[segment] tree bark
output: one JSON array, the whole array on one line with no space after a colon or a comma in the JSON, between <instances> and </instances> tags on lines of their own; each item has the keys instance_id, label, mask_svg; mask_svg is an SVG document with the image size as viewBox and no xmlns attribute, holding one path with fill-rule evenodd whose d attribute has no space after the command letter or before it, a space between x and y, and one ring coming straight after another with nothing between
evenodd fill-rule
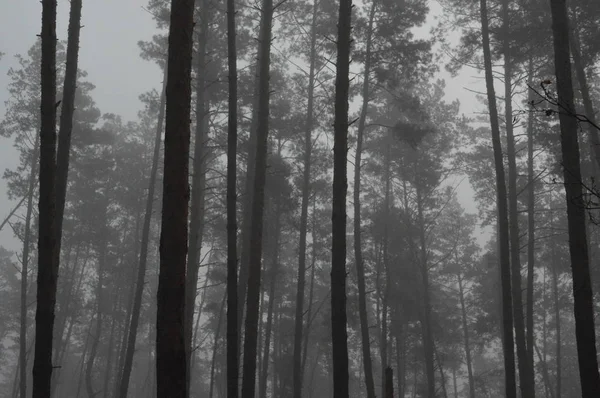
<instances>
[{"instance_id":1,"label":"tree bark","mask_svg":"<svg viewBox=\"0 0 600 398\"><path fill-rule=\"evenodd\" d=\"M384 397L387 398L394 398L393 377L393 371L391 367L387 367L386 369L385 367L385 377L384 375L385 383L385 392Z\"/></svg>"},{"instance_id":2,"label":"tree bark","mask_svg":"<svg viewBox=\"0 0 600 398\"><path fill-rule=\"evenodd\" d=\"M360 323L362 342L362 352L367 398L375 398L375 392L372 366L368 320L368 315L366 307L366 293L365 270L362 255L361 230L360 179L362 149L365 126L369 101L369 83L371 67L371 50L374 18L376 7L376 1L374 0L371 5L367 33L365 64L363 76L362 93L362 105L358 123L354 173L354 189L353 193L354 203L354 244L355 260L357 271L358 299ZM386 365L382 363L382 368Z\"/></svg>"},{"instance_id":3,"label":"tree bark","mask_svg":"<svg viewBox=\"0 0 600 398\"><path fill-rule=\"evenodd\" d=\"M33 398L46 398L50 396L51 392L53 328L54 323L58 270L55 253L57 249L55 232L56 200L55 192L56 158L56 15L57 0L42 0L42 20L41 39L42 43L41 72L41 119L39 180L40 184L39 203L38 268L35 349L33 369Z\"/></svg>"},{"instance_id":4,"label":"tree bark","mask_svg":"<svg viewBox=\"0 0 600 398\"><path fill-rule=\"evenodd\" d=\"M25 221L25 227L23 245L21 273L20 310L19 354L19 388L20 398L27 398L27 350L26 346L27 342L27 298L29 257L31 234L31 223L33 211L35 183L37 172L37 159L39 155L39 145L40 135L36 134L35 142L31 160L29 182L27 200L27 207Z\"/></svg>"},{"instance_id":5,"label":"tree bark","mask_svg":"<svg viewBox=\"0 0 600 398\"><path fill-rule=\"evenodd\" d=\"M189 371L191 367L193 329L198 277L203 238L205 211L206 151L206 143L208 139L209 108L206 90L207 90L206 48L209 34L208 13L208 0L202 0L199 20L200 30L198 34L198 44L196 74L196 120L192 180L191 197L187 270L186 283L185 316L184 314L186 355L188 372L187 381L187 388L189 389L191 375Z\"/></svg>"},{"instance_id":6,"label":"tree bark","mask_svg":"<svg viewBox=\"0 0 600 398\"><path fill-rule=\"evenodd\" d=\"M213 398L215 379L215 374L216 360L218 348L218 343L220 338L221 322L222 324L223 313L226 301L225 295L222 300L218 317L217 325L216 330L214 334L214 340L210 371L209 392L209 398Z\"/></svg>"},{"instance_id":7,"label":"tree bark","mask_svg":"<svg viewBox=\"0 0 600 398\"><path fill-rule=\"evenodd\" d=\"M332 208L332 256L331 279L331 315L332 337L333 383L333 398L349 398L349 367L347 334L346 295L346 205L347 182L348 118L349 75L351 36L352 0L340 0L339 7L337 49L335 93L333 189Z\"/></svg>"},{"instance_id":8,"label":"tree bark","mask_svg":"<svg viewBox=\"0 0 600 398\"><path fill-rule=\"evenodd\" d=\"M239 325L238 321L239 305L237 278L237 268L238 264L237 253L236 177L237 167L237 53L236 49L235 0L227 0L227 35L228 57L228 126L227 157L227 275L227 398L237 398L239 394L238 380L239 376Z\"/></svg>"},{"instance_id":9,"label":"tree bark","mask_svg":"<svg viewBox=\"0 0 600 398\"><path fill-rule=\"evenodd\" d=\"M162 397L185 398L187 393L187 369L185 345L184 318L186 267L188 232L188 207L189 197L188 174L190 135L191 69L194 0L172 0L169 35L168 72L166 91L166 111L162 219L160 243L160 263L157 300L156 353L157 396Z\"/></svg>"},{"instance_id":10,"label":"tree bark","mask_svg":"<svg viewBox=\"0 0 600 398\"><path fill-rule=\"evenodd\" d=\"M157 173L160 154L161 140L161 135L165 110L167 78L167 69L165 69L163 79L163 85L154 143L153 159L148 184L148 193L146 201L144 220L143 226L136 284L127 342L123 365L123 369L121 373L119 385L119 398L126 398L128 393L129 382L132 366L142 301L147 264L147 258L150 235L150 230L155 191Z\"/></svg>"},{"instance_id":11,"label":"tree bark","mask_svg":"<svg viewBox=\"0 0 600 398\"><path fill-rule=\"evenodd\" d=\"M558 102L560 107L559 117L560 121L562 158L567 208L570 256L573 281L574 309L578 359L582 393L584 397L600 396L600 378L598 367L594 319L593 296L591 284L585 220L585 209L582 194L578 136L578 123L574 116L573 91L570 60L568 16L565 0L551 0L552 25L554 41L555 69L557 81Z\"/></svg>"},{"instance_id":12,"label":"tree bark","mask_svg":"<svg viewBox=\"0 0 600 398\"><path fill-rule=\"evenodd\" d=\"M505 398L516 398L516 378L515 374L512 306L509 249L509 233L506 189L504 168L499 127L492 68L487 7L487 0L480 0L480 10L482 29L482 36L485 72L488 103L490 114L496 178L498 219L498 233L502 297L503 345L505 380Z\"/></svg>"},{"instance_id":13,"label":"tree bark","mask_svg":"<svg viewBox=\"0 0 600 398\"><path fill-rule=\"evenodd\" d=\"M311 29L310 48L310 60L308 90L308 99L304 141L304 166L302 184L302 190L299 245L299 255L296 304L293 361L293 398L302 398L303 369L302 364L302 341L306 267L306 243L308 224L308 211L310 187L311 164L314 94L316 59L317 20L318 14L318 0L313 0L313 9Z\"/></svg>"},{"instance_id":14,"label":"tree bark","mask_svg":"<svg viewBox=\"0 0 600 398\"><path fill-rule=\"evenodd\" d=\"M562 392L562 356L561 347L562 349L561 331L560 304L558 286L558 273L556 261L556 245L551 243L552 256L551 265L553 292L553 300L555 316L556 355L556 391L555 398L561 398ZM551 226L554 226L553 215L551 212Z\"/></svg>"}]
</instances>

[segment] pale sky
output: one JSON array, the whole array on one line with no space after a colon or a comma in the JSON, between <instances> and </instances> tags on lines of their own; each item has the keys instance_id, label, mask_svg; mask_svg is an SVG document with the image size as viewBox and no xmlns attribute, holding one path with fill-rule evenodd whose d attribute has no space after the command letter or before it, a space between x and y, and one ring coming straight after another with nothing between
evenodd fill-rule
<instances>
[{"instance_id":1,"label":"pale sky","mask_svg":"<svg viewBox=\"0 0 600 398\"><path fill-rule=\"evenodd\" d=\"M158 67L139 58L138 40L149 40L156 31L152 16L144 9L148 0L83 0L81 41L80 46L79 67L88 72L88 80L97 86L92 95L102 113L114 113L120 115L126 120L134 120L140 107L138 95L153 88L159 89L162 77ZM25 54L34 42L41 26L41 4L39 0L3 0L0 4L0 52L6 53L0 62L0 119L4 114L4 103L7 99L6 87L8 83L7 72L11 66L16 66L14 54ZM448 100L459 98L461 102L461 111L469 116L482 107L465 87L481 86L481 75L472 70L465 70L457 79L451 79L445 72L439 76L446 79ZM19 160L10 140L0 137L0 176L7 167L14 167ZM59 40L66 40L69 6L69 0L58 0L58 11L57 32ZM0 233L0 245L10 250L20 250L21 244L14 237L10 227L6 225ZM16 203L9 201L6 195L6 183L0 178L0 219L4 219ZM472 198L472 192L466 180L461 185L459 196L461 203L471 212L476 211ZM439 15L441 10L437 3L431 2L432 14ZM420 31L428 31L427 26Z\"/></svg>"}]
</instances>

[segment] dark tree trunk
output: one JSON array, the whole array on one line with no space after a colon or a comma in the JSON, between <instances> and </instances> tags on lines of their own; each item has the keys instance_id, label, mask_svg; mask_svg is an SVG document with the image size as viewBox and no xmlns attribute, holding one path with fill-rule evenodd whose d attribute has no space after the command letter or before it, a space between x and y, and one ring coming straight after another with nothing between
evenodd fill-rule
<instances>
[{"instance_id":1,"label":"dark tree trunk","mask_svg":"<svg viewBox=\"0 0 600 398\"><path fill-rule=\"evenodd\" d=\"M316 60L317 21L318 13L318 1L314 0L311 30L310 53L309 81L308 86L308 99L304 141L304 166L302 184L302 194L299 239L299 257L296 302L295 325L294 340L293 363L293 398L302 398L303 367L302 366L302 341L305 287L306 261L306 244L308 220L308 211L310 187L312 140L314 96Z\"/></svg>"},{"instance_id":2,"label":"dark tree trunk","mask_svg":"<svg viewBox=\"0 0 600 398\"><path fill-rule=\"evenodd\" d=\"M190 136L191 70L194 0L172 0L170 20L167 82L166 91L166 111L162 219L160 243L160 266L157 296L156 355L157 395L161 397L183 398L187 396L187 373L184 328L184 315L187 247L188 237L188 206L189 198L188 175Z\"/></svg>"},{"instance_id":3,"label":"dark tree trunk","mask_svg":"<svg viewBox=\"0 0 600 398\"><path fill-rule=\"evenodd\" d=\"M41 45L42 49L41 64L41 107L40 159L39 178L40 185L39 202L38 268L35 344L35 349L33 369L33 398L46 398L50 396L51 392L53 329L57 286L58 266L56 259L55 209L56 199L55 193L56 153L56 11L57 4L56 0L42 0L42 14Z\"/></svg>"},{"instance_id":4,"label":"dark tree trunk","mask_svg":"<svg viewBox=\"0 0 600 398\"><path fill-rule=\"evenodd\" d=\"M238 309L239 303L237 281L237 231L236 198L237 144L237 53L236 49L235 0L227 0L227 24L228 58L228 87L229 91L228 102L227 176L227 311L227 398L237 398L239 394L238 380L239 374L238 360L239 356L239 336Z\"/></svg>"},{"instance_id":5,"label":"dark tree trunk","mask_svg":"<svg viewBox=\"0 0 600 398\"><path fill-rule=\"evenodd\" d=\"M260 39L259 64L259 90L256 133L257 137L255 172L252 205L248 282L246 306L247 312L245 323L245 331L243 365L242 398L253 398L255 394L256 378L257 341L261 274L262 240L264 201L264 192L266 175L269 120L269 93L270 55L273 12L273 0L263 0Z\"/></svg>"},{"instance_id":6,"label":"dark tree trunk","mask_svg":"<svg viewBox=\"0 0 600 398\"><path fill-rule=\"evenodd\" d=\"M506 127L507 143L506 149L508 161L508 194L510 253L512 297L513 301L513 315L520 385L522 397L534 397L534 386L533 371L529 368L528 351L525 334L525 323L523 310L519 231L517 187L517 172L515 144L514 140L512 102L512 62L510 52L509 0L503 0L502 5L503 32L504 36L503 42L504 64L505 123Z\"/></svg>"},{"instance_id":7,"label":"dark tree trunk","mask_svg":"<svg viewBox=\"0 0 600 398\"><path fill-rule=\"evenodd\" d=\"M25 227L23 245L21 275L20 308L19 356L19 386L20 398L27 398L27 350L26 346L27 342L27 300L28 278L30 242L31 238L31 223L33 211L34 199L34 194L37 171L37 164L39 153L39 141L40 137L37 133L31 160L27 199L27 207L25 221Z\"/></svg>"},{"instance_id":8,"label":"dark tree trunk","mask_svg":"<svg viewBox=\"0 0 600 398\"><path fill-rule=\"evenodd\" d=\"M131 314L130 325L128 329L128 335L123 365L123 369L120 376L119 389L119 398L126 398L128 393L129 382L132 366L142 301L147 264L147 258L150 235L150 230L155 191L157 173L160 154L161 135L165 110L167 77L167 69L165 69L163 80L163 84L156 130L152 164L148 184L148 194L146 200L145 211L140 250L135 292Z\"/></svg>"},{"instance_id":9,"label":"dark tree trunk","mask_svg":"<svg viewBox=\"0 0 600 398\"><path fill-rule=\"evenodd\" d=\"M75 105L75 96L77 84L78 60L80 36L82 0L71 0L68 30L68 39L63 93L56 162L56 192L56 219L55 223L56 235L56 241L55 262L59 265L62 234L62 230L66 197L69 164L71 143L71 136L73 124L73 117Z\"/></svg>"},{"instance_id":10,"label":"dark tree trunk","mask_svg":"<svg viewBox=\"0 0 600 398\"><path fill-rule=\"evenodd\" d=\"M385 367L385 374L384 378L385 382L385 389L384 398L394 398L393 377L393 371L391 367L387 367L386 369Z\"/></svg>"},{"instance_id":11,"label":"dark tree trunk","mask_svg":"<svg viewBox=\"0 0 600 398\"><path fill-rule=\"evenodd\" d=\"M582 194L578 136L578 122L574 116L573 91L569 45L569 33L567 8L564 0L551 0L552 24L554 41L555 67L557 82L558 102L561 108L559 113L561 132L562 161L564 174L564 183L566 195L570 254L573 284L575 325L580 378L583 397L593 397L600 396L600 378L598 367L594 319L593 296L591 284L585 221L585 209Z\"/></svg>"},{"instance_id":12,"label":"dark tree trunk","mask_svg":"<svg viewBox=\"0 0 600 398\"><path fill-rule=\"evenodd\" d=\"M214 340L212 354L210 371L209 388L209 398L213 398L215 379L216 361L218 350L218 345L220 337L221 329L221 325L226 301L226 297L224 296L221 303L216 329L214 335Z\"/></svg>"},{"instance_id":13,"label":"dark tree trunk","mask_svg":"<svg viewBox=\"0 0 600 398\"><path fill-rule=\"evenodd\" d=\"M187 273L186 280L185 321L185 339L188 374L187 379L187 386L189 390L190 380L191 359L193 351L192 344L195 306L197 293L197 286L203 238L205 211L206 151L206 145L208 138L208 125L209 121L207 92L206 48L209 34L208 15L208 0L202 0L199 19L200 26L198 34L198 44L196 74L196 120L192 180L190 214Z\"/></svg>"},{"instance_id":14,"label":"dark tree trunk","mask_svg":"<svg viewBox=\"0 0 600 398\"><path fill-rule=\"evenodd\" d=\"M503 342L505 381L505 398L516 398L516 382L514 356L514 348L512 306L509 249L509 234L506 186L499 125L494 86L490 45L487 5L487 0L480 0L480 7L484 61L488 102L493 146L496 177L498 220L498 233L502 298Z\"/></svg>"},{"instance_id":15,"label":"dark tree trunk","mask_svg":"<svg viewBox=\"0 0 600 398\"><path fill-rule=\"evenodd\" d=\"M369 85L371 62L371 52L374 16L376 8L376 0L371 5L367 33L365 64L363 76L362 93L362 106L358 124L354 174L354 189L353 193L354 203L354 244L355 260L357 271L358 299L362 346L362 352L366 386L367 398L375 398L375 393L370 346L370 342L368 321L365 274L365 270L362 255L361 230L360 181L362 147L369 100ZM342 51L338 47L338 52ZM381 365L385 368L385 363ZM343 185L347 185L346 181Z\"/></svg>"},{"instance_id":16,"label":"dark tree trunk","mask_svg":"<svg viewBox=\"0 0 600 398\"><path fill-rule=\"evenodd\" d=\"M333 398L349 398L349 367L347 334L346 295L346 205L347 181L348 119L349 73L351 38L352 0L340 0L338 24L335 94L334 139L333 189L332 208L332 256L331 279L331 315L332 337L333 383Z\"/></svg>"}]
</instances>

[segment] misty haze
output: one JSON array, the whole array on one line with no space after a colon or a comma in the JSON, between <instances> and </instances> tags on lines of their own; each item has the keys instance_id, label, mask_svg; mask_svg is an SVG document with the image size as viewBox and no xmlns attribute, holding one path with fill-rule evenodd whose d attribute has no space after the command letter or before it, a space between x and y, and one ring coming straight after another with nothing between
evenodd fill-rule
<instances>
[{"instance_id":1,"label":"misty haze","mask_svg":"<svg viewBox=\"0 0 600 398\"><path fill-rule=\"evenodd\" d=\"M600 398L597 339L600 335L600 125L600 0L3 0L0 7L0 398Z\"/></svg>"}]
</instances>

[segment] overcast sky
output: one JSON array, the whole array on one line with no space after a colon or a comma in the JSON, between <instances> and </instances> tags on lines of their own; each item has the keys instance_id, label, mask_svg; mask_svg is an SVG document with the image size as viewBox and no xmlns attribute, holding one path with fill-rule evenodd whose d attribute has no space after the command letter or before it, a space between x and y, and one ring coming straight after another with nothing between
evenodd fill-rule
<instances>
[{"instance_id":1,"label":"overcast sky","mask_svg":"<svg viewBox=\"0 0 600 398\"><path fill-rule=\"evenodd\" d=\"M126 120L134 120L140 107L138 95L153 88L159 89L162 77L157 66L139 58L138 40L149 40L156 31L152 16L144 10L147 0L83 0L82 24L79 67L88 72L87 80L97 86L92 95L102 113L114 113L120 115ZM35 41L41 27L41 4L39 0L1 0L0 5L0 52L6 53L0 62L0 119L4 114L4 103L7 99L8 69L16 64L14 54L25 54ZM466 70L456 79L450 79L444 72L441 77L447 78L447 99L460 98L462 111L470 117L481 105L474 100L474 95L465 90L465 86L481 85L481 77L471 70ZM9 139L0 138L0 174L7 168L14 168L18 161L18 156ZM57 36L61 40L66 40L69 8L70 2L66 0L58 0ZM21 245L14 237L11 228L7 226L0 233L0 245L10 250L19 250ZM0 219L4 219L16 203L9 201L6 195L6 183L0 178ZM460 202L471 211L475 211L471 190L466 180L459 191ZM439 14L441 8L435 3L431 3L434 14ZM429 31L427 26L420 31Z\"/></svg>"}]
</instances>

